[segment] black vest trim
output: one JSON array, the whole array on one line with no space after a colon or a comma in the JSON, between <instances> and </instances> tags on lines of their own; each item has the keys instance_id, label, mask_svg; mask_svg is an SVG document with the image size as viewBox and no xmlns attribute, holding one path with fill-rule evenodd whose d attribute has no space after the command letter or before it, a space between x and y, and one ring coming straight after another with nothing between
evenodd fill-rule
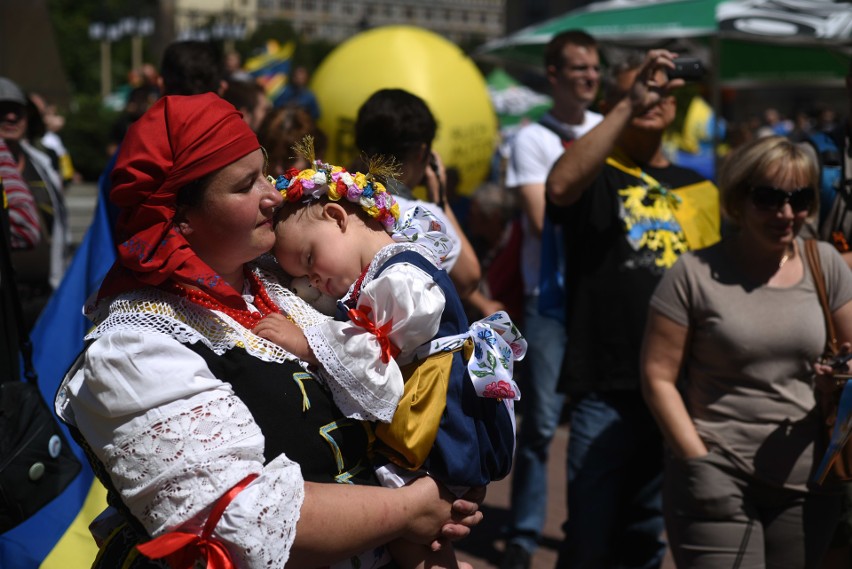
<instances>
[{"instance_id":1,"label":"black vest trim","mask_svg":"<svg viewBox=\"0 0 852 569\"><path fill-rule=\"evenodd\" d=\"M301 466L306 481L366 484L377 484L368 456L370 445L370 435L364 423L344 416L336 407L329 392L320 384L314 375L306 371L296 362L266 362L252 356L240 348L234 348L219 356L201 342L186 345L205 360L214 376L230 384L236 394L248 407L266 440L264 455L266 463L283 453Z\"/></svg>"}]
</instances>

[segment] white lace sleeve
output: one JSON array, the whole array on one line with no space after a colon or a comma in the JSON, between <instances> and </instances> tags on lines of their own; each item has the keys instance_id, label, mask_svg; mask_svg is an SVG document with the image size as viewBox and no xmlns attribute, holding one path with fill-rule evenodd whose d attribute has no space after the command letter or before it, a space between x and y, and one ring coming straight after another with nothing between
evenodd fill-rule
<instances>
[{"instance_id":1,"label":"white lace sleeve","mask_svg":"<svg viewBox=\"0 0 852 569\"><path fill-rule=\"evenodd\" d=\"M390 422L402 393L404 383L398 366L410 361L417 347L430 340L437 333L445 303L443 291L423 270L406 263L399 263L390 267L364 286L360 294L357 307L378 329L390 325L387 335L391 343L402 351L386 363L381 360L382 347L375 334L351 322L328 321L304 330L307 339L324 370L324 377L339 409L348 416L362 420Z\"/></svg>"},{"instance_id":2,"label":"white lace sleeve","mask_svg":"<svg viewBox=\"0 0 852 569\"><path fill-rule=\"evenodd\" d=\"M64 383L57 400L57 408L78 427L108 471L114 485L133 514L153 536L181 527L185 531L200 531L210 507L221 495L251 473L261 474L230 504L216 531L239 561L242 568L282 567L287 561L305 492L299 466L282 455L263 467L264 437L244 404L233 394L229 385L215 378L199 355L165 334L124 331L106 334L92 343Z\"/></svg>"}]
</instances>

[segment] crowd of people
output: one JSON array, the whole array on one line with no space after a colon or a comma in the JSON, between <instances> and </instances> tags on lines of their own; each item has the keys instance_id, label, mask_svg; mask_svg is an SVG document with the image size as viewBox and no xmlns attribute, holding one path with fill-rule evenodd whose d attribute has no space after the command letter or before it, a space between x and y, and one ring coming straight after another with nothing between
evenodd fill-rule
<instances>
[{"instance_id":1,"label":"crowd of people","mask_svg":"<svg viewBox=\"0 0 852 569\"><path fill-rule=\"evenodd\" d=\"M512 135L501 173L473 193L463 216L450 198L448 173L433 146L440 125L426 101L405 89L378 89L360 106L351 134L361 154L356 163L338 166L325 162L326 136L317 123L320 111L302 67L281 100L269 101L262 87L208 42L181 41L167 47L158 72L141 74L112 133L109 198L118 211L114 227L116 261L85 310L93 326L54 403L109 494L109 507L90 528L101 550L94 567L185 567L201 558L230 567L464 567L451 546L478 525L485 487L511 473L511 499L500 569L529 569L545 527L549 448L563 417L570 423L565 478L568 512L556 565L560 569L659 568L668 547L678 567L850 568L852 497L849 483L813 481L827 441L819 402L844 387L821 361L827 333L806 251L808 239L817 239L832 320L843 352L852 352L852 218L850 210L850 122L787 124L775 114L708 174L678 164L666 146L684 80L668 76L678 55L664 49L621 53L602 66L595 37L572 29L553 36L543 55L553 108ZM4 246L10 247L31 323L60 281L71 256L64 188L74 177L55 108L7 78L0 78L0 175L4 192ZM4 299L4 368L17 367L16 334ZM847 82L852 116L852 65Z\"/></svg>"},{"instance_id":2,"label":"crowd of people","mask_svg":"<svg viewBox=\"0 0 852 569\"><path fill-rule=\"evenodd\" d=\"M533 220L528 195L539 195L545 219L561 230L565 307L556 387L537 369L519 381L523 391L531 383L544 387L544 400L560 406L553 397L568 395L567 521L556 567L660 567L667 542L678 567L850 567L848 485L814 483L813 476L826 444L819 394L826 369L818 363L825 345L826 331L812 275L805 260L803 235L823 235L820 250L833 320L841 342L848 342L849 280L843 222L848 208L848 125L834 125L832 156L809 138L762 131L722 159L715 182L676 164L665 146L665 132L677 115L675 92L683 83L666 77L675 54L659 50L624 55L601 72L593 39L570 31L556 36L548 47L563 41L561 58L544 57L555 106L548 116L519 130L510 147L506 185L520 196L525 221ZM545 463L551 430L541 426L548 416L534 407L533 416L524 414L516 459L504 569L527 569L541 533ZM551 235L539 229L540 269L532 280L523 274L529 300L543 311L548 272L556 269L544 249ZM600 82L602 118L589 129L583 93ZM534 158L542 171L538 178L518 176ZM536 352L535 327L530 330L530 355ZM826 397L835 397L839 388L833 382ZM559 104L573 101L573 115ZM562 131L549 126L555 115ZM539 429L525 436L528 423ZM847 81L852 107L852 76Z\"/></svg>"}]
</instances>

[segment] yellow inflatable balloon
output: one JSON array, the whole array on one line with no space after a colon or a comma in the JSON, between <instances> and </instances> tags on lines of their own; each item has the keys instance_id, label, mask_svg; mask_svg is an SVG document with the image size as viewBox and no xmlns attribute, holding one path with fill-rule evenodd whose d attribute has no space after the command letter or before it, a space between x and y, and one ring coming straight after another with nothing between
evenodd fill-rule
<instances>
[{"instance_id":1,"label":"yellow inflatable balloon","mask_svg":"<svg viewBox=\"0 0 852 569\"><path fill-rule=\"evenodd\" d=\"M358 109L374 91L386 88L404 89L422 98L435 116L438 126L434 147L448 168L456 168L459 175L458 194L468 195L486 178L497 139L497 121L484 78L476 66L455 44L428 30L409 26L388 26L362 32L343 43L328 55L316 70L310 85L316 96L322 113L319 124L328 137L328 149L324 158L331 163L349 165L358 154L354 141L354 126Z\"/></svg>"}]
</instances>

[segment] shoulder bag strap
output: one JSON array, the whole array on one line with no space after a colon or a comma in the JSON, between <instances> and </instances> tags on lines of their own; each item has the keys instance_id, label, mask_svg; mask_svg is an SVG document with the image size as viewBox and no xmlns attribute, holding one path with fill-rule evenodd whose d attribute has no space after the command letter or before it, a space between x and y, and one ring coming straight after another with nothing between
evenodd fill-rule
<instances>
[{"instance_id":1,"label":"shoulder bag strap","mask_svg":"<svg viewBox=\"0 0 852 569\"><path fill-rule=\"evenodd\" d=\"M558 122L548 113L539 119L538 124L546 128L558 136L562 143L563 148L566 149L574 142L574 138L570 136L560 127Z\"/></svg>"},{"instance_id":2,"label":"shoulder bag strap","mask_svg":"<svg viewBox=\"0 0 852 569\"><path fill-rule=\"evenodd\" d=\"M826 341L826 352L833 354L839 353L838 342L830 308L828 302L825 280L821 267L821 263L816 240L812 239L805 240L805 253L823 313L825 321L827 334Z\"/></svg>"},{"instance_id":3,"label":"shoulder bag strap","mask_svg":"<svg viewBox=\"0 0 852 569\"><path fill-rule=\"evenodd\" d=\"M0 260L3 278L7 281L4 286L8 286L15 318L17 322L20 349L23 357L24 369L24 375L27 381L34 384L37 384L37 376L32 361L32 345L28 331L24 324L23 314L16 283L14 277L14 270L11 259L10 244L5 235L2 236L3 242L0 246L2 253ZM0 192L3 191L2 179L0 179Z\"/></svg>"}]
</instances>

